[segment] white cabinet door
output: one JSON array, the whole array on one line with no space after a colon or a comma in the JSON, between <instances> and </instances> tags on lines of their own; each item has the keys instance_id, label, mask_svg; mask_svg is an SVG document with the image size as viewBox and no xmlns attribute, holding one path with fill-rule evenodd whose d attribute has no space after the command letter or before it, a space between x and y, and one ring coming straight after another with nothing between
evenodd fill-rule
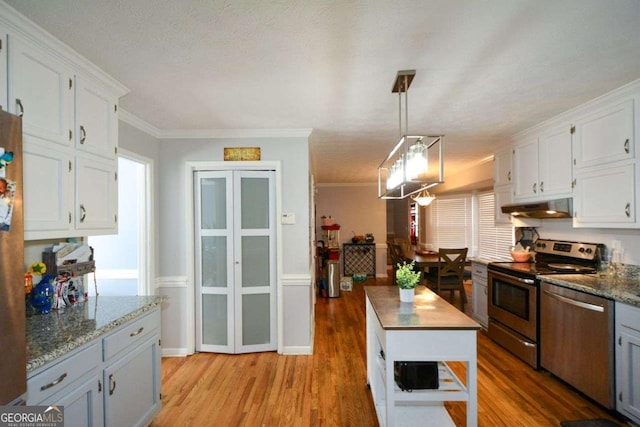
<instances>
[{"instance_id":1,"label":"white cabinet door","mask_svg":"<svg viewBox=\"0 0 640 427\"><path fill-rule=\"evenodd\" d=\"M160 391L160 378L157 374L160 370L159 335L155 334L151 339L139 344L124 357L106 368L104 372L104 382L105 386L104 395L105 426L109 427L132 426L147 426L161 408Z\"/></svg>"},{"instance_id":2,"label":"white cabinet door","mask_svg":"<svg viewBox=\"0 0 640 427\"><path fill-rule=\"evenodd\" d=\"M475 262L472 265L472 291L473 313L473 318L486 328L488 324L488 310L487 287L487 269L486 265Z\"/></svg>"},{"instance_id":3,"label":"white cabinet door","mask_svg":"<svg viewBox=\"0 0 640 427\"><path fill-rule=\"evenodd\" d=\"M512 203L512 185L505 185L507 186L494 187L494 194L495 222L496 225L501 224L511 224L510 215L502 213L501 208L503 205L507 205Z\"/></svg>"},{"instance_id":4,"label":"white cabinet door","mask_svg":"<svg viewBox=\"0 0 640 427\"><path fill-rule=\"evenodd\" d=\"M616 356L616 410L640 424L640 308L618 302L615 307L616 313L616 341L617 347L615 352Z\"/></svg>"},{"instance_id":5,"label":"white cabinet door","mask_svg":"<svg viewBox=\"0 0 640 427\"><path fill-rule=\"evenodd\" d=\"M25 142L30 141L29 137L33 136L67 146L71 146L73 123L73 72L61 62L42 49L33 46L12 34L7 37L9 43L8 72L8 111L22 116L24 137Z\"/></svg>"},{"instance_id":6,"label":"white cabinet door","mask_svg":"<svg viewBox=\"0 0 640 427\"><path fill-rule=\"evenodd\" d=\"M88 380L78 385L73 384L62 392L49 398L46 402L42 402L43 405L51 405L64 406L64 425L70 427L98 427L103 426L102 380L95 377L93 377Z\"/></svg>"},{"instance_id":7,"label":"white cabinet door","mask_svg":"<svg viewBox=\"0 0 640 427\"><path fill-rule=\"evenodd\" d=\"M5 84L7 81L7 33L6 29L0 26L0 82L3 82L0 85L0 110L8 111L7 85Z\"/></svg>"},{"instance_id":8,"label":"white cabinet door","mask_svg":"<svg viewBox=\"0 0 640 427\"><path fill-rule=\"evenodd\" d=\"M87 78L77 77L76 82L76 149L114 160L116 156L117 134L117 114L116 99L110 95L108 91Z\"/></svg>"},{"instance_id":9,"label":"white cabinet door","mask_svg":"<svg viewBox=\"0 0 640 427\"><path fill-rule=\"evenodd\" d=\"M494 158L494 186L497 187L497 186L510 185L512 182L512 148L507 148L509 149L499 151L495 153Z\"/></svg>"},{"instance_id":10,"label":"white cabinet door","mask_svg":"<svg viewBox=\"0 0 640 427\"><path fill-rule=\"evenodd\" d=\"M29 240L53 237L65 237L73 227L73 183L72 160L71 156L67 151L54 149L44 144L38 144L25 142L23 146L24 167L23 171L24 179L24 213L25 239Z\"/></svg>"},{"instance_id":11,"label":"white cabinet door","mask_svg":"<svg viewBox=\"0 0 640 427\"><path fill-rule=\"evenodd\" d=\"M634 99L629 100L604 107L581 118L575 122L574 147L574 167L578 169L589 166L596 166L606 163L634 158Z\"/></svg>"},{"instance_id":12,"label":"white cabinet door","mask_svg":"<svg viewBox=\"0 0 640 427\"><path fill-rule=\"evenodd\" d=\"M570 126L567 124L549 130L540 134L538 141L538 171L539 175L538 190L538 195L543 198L551 197L550 198L570 195L572 191L572 143Z\"/></svg>"},{"instance_id":13,"label":"white cabinet door","mask_svg":"<svg viewBox=\"0 0 640 427\"><path fill-rule=\"evenodd\" d=\"M631 228L637 225L636 198L636 175L634 162L626 165L601 168L589 168L583 172L579 171L576 175L576 186L574 190L574 218L573 223L574 227L595 227Z\"/></svg>"},{"instance_id":14,"label":"white cabinet door","mask_svg":"<svg viewBox=\"0 0 640 427\"><path fill-rule=\"evenodd\" d=\"M76 228L80 230L92 230L99 234L117 233L117 161L101 161L89 156L76 155Z\"/></svg>"},{"instance_id":15,"label":"white cabinet door","mask_svg":"<svg viewBox=\"0 0 640 427\"><path fill-rule=\"evenodd\" d=\"M514 199L534 198L538 196L538 142L537 138L530 138L514 146L513 155L513 175L514 180L513 185L514 195Z\"/></svg>"}]
</instances>

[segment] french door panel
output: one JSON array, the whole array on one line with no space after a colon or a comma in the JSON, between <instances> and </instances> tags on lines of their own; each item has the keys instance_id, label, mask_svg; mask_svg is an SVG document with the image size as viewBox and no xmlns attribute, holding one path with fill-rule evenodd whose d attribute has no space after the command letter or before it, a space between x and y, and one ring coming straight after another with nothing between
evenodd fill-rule
<instances>
[{"instance_id":1,"label":"french door panel","mask_svg":"<svg viewBox=\"0 0 640 427\"><path fill-rule=\"evenodd\" d=\"M209 171L195 173L196 246L197 260L196 264L197 338L196 350L229 353L241 353L276 350L275 303L275 232L274 173L269 171Z\"/></svg>"}]
</instances>

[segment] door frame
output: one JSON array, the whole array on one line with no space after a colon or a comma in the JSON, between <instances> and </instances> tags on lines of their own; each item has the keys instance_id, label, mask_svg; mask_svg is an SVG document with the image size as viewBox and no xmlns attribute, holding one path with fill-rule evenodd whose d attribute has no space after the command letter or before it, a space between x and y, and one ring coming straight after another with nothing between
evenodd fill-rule
<instances>
[{"instance_id":1,"label":"door frame","mask_svg":"<svg viewBox=\"0 0 640 427\"><path fill-rule=\"evenodd\" d=\"M282 338L283 334L283 317L282 284L281 280L283 267L282 256L282 224L280 220L282 211L282 166L281 161L185 161L185 196L186 202L185 206L186 234L186 255L187 289L185 301L186 325L186 345L188 354L193 354L195 350L196 321L195 300L195 250L194 193L194 185L193 174L197 171L247 170L273 170L275 174L276 246L276 330L277 353L282 354L283 344Z\"/></svg>"}]
</instances>

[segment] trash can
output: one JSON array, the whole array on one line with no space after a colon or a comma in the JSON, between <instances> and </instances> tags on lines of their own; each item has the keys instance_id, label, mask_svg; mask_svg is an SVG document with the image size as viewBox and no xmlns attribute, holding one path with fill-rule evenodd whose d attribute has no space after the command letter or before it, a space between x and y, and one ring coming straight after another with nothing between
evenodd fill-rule
<instances>
[{"instance_id":1,"label":"trash can","mask_svg":"<svg viewBox=\"0 0 640 427\"><path fill-rule=\"evenodd\" d=\"M339 260L329 260L327 263L327 276L326 280L327 292L327 296L332 298L340 296L340 265Z\"/></svg>"}]
</instances>

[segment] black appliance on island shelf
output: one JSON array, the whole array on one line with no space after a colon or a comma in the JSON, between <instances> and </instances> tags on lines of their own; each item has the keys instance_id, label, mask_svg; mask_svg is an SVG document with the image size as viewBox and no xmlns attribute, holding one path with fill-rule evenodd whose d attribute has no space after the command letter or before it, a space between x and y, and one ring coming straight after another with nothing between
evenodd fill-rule
<instances>
[{"instance_id":1,"label":"black appliance on island shelf","mask_svg":"<svg viewBox=\"0 0 640 427\"><path fill-rule=\"evenodd\" d=\"M540 281L535 277L541 275L572 274L592 274L596 272L601 244L573 242L545 239L538 239L534 244L535 262L493 262L488 264L488 312L489 316L488 333L490 338L536 369L540 368L540 324L539 320L540 304Z\"/></svg>"}]
</instances>

